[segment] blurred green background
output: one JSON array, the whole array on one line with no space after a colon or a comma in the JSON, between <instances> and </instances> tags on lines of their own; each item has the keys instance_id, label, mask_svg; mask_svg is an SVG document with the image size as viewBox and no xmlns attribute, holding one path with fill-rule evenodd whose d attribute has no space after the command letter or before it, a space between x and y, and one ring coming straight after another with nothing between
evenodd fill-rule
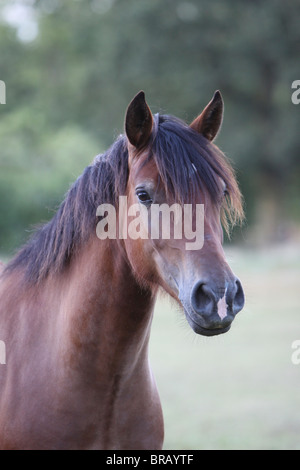
<instances>
[{"instance_id":1,"label":"blurred green background","mask_svg":"<svg viewBox=\"0 0 300 470\"><path fill-rule=\"evenodd\" d=\"M161 392L166 416L166 447L171 448L300 448L300 429L299 404L300 368L290 363L291 342L300 337L299 313L300 235L300 106L292 103L292 82L300 79L300 0L213 1L209 0L0 0L0 79L6 83L6 104L0 104L0 254L6 260L26 238L34 225L50 218L69 186L97 154L105 150L123 130L124 114L129 101L142 88L152 111L173 114L189 122L198 115L217 89L221 90L225 103L225 118L217 143L233 163L244 196L247 221L241 230L234 230L231 246L235 272L242 279L248 304L231 332L221 338L208 340L185 334L184 322L176 323L176 312L163 301L158 303L153 327L151 349L153 366Z\"/></svg>"}]
</instances>

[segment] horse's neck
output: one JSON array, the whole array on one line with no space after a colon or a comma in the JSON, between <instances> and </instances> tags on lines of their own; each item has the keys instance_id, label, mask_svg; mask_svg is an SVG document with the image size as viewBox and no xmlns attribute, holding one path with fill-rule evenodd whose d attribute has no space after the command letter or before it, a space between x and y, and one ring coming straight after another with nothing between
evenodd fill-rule
<instances>
[{"instance_id":1,"label":"horse's neck","mask_svg":"<svg viewBox=\"0 0 300 470\"><path fill-rule=\"evenodd\" d=\"M150 291L143 290L137 283L126 260L113 240L102 242L96 239L81 250L62 273L49 276L39 287L32 286L24 291L16 290L16 274L6 278L2 288L6 295L0 295L1 338L7 346L7 356L10 365L4 369L9 375L0 375L0 390L7 377L6 394L0 397L0 410L6 410L0 418L11 424L9 439L14 442L16 428L22 435L22 417L26 446L30 441L27 431L32 429L32 435L38 445L56 448L83 448L85 441L88 448L119 449L144 445L156 449L161 443L163 425L159 400L153 378L149 369L148 346L154 299ZM44 414L40 410L48 409L51 419L45 421ZM24 448L22 440L16 444L16 448ZM17 392L22 389L22 401Z\"/></svg>"},{"instance_id":2,"label":"horse's neck","mask_svg":"<svg viewBox=\"0 0 300 470\"><path fill-rule=\"evenodd\" d=\"M68 272L68 277L63 286L64 292L61 303L61 309L62 315L68 326L69 348L70 357L76 358L78 367L98 367L100 374L109 374L114 370L131 371L139 361L146 359L154 301L152 293L148 290L144 290L138 285L126 260L116 241L112 240L105 242L94 239L78 256Z\"/></svg>"}]
</instances>

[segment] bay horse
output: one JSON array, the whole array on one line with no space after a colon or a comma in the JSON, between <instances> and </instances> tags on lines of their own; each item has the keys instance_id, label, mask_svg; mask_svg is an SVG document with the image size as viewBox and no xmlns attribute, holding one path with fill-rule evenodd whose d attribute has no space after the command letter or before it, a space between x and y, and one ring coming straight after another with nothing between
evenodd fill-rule
<instances>
[{"instance_id":1,"label":"bay horse","mask_svg":"<svg viewBox=\"0 0 300 470\"><path fill-rule=\"evenodd\" d=\"M128 106L125 121L125 131L104 154L97 156L70 188L52 220L40 227L1 272L0 285L0 338L6 345L6 363L0 366L0 449L162 449L164 428L160 399L148 359L148 345L155 299L160 288L176 300L181 307L189 324L197 334L211 336L227 332L235 316L244 306L244 296L241 284L226 262L222 246L223 226L237 222L243 214L241 195L231 166L213 141L219 130L223 114L223 100L218 90L202 113L189 125L170 115L152 114L143 92L138 93ZM97 207L103 203L112 204L118 212L119 196L126 196L129 203L149 208L153 203L204 204L204 241L200 250L185 250L184 238L154 239L122 237L98 239L95 228L100 219L96 214Z\"/></svg>"}]
</instances>

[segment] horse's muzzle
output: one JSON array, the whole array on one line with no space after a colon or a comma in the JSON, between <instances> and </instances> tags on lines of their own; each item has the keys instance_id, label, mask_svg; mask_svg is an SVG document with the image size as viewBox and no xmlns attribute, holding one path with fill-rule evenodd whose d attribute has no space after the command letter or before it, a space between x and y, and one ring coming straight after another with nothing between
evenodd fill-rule
<instances>
[{"instance_id":1,"label":"horse's muzzle","mask_svg":"<svg viewBox=\"0 0 300 470\"><path fill-rule=\"evenodd\" d=\"M190 308L185 308L185 313L188 321L193 330L198 334L209 336L221 334L228 331L235 316L243 307L245 302L243 289L239 279L235 278L222 286L210 282L198 281L192 289L190 301Z\"/></svg>"}]
</instances>

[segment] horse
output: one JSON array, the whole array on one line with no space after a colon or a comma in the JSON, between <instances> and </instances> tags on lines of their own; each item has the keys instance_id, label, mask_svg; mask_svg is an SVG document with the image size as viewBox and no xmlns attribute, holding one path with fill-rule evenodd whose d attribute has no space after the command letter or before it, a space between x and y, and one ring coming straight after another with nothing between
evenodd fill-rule
<instances>
[{"instance_id":1,"label":"horse","mask_svg":"<svg viewBox=\"0 0 300 470\"><path fill-rule=\"evenodd\" d=\"M227 263L223 249L223 231L243 218L243 203L234 170L214 141L223 120L223 98L218 90L201 113L190 125L169 114L152 114L142 90L131 101L125 114L125 130L105 153L97 156L70 187L52 219L39 227L1 272L0 283L0 338L6 345L6 363L0 366L0 449L60 450L92 449L121 450L163 449L164 421L158 390L149 362L148 346L154 307L158 292L162 289L177 302L195 334L211 336L228 332L233 320L244 304L244 295L241 283ZM116 220L118 237L105 236L97 236L96 226L105 220L106 214L97 215L97 208L103 204L114 206L117 215L120 209L120 197L127 197L128 207L136 205L149 215L152 205L190 205L194 225L197 205L203 207L203 242L200 249L186 249L187 236L174 237L174 217L170 217L171 223L170 237L163 237L160 228L156 237L124 237L122 225L133 221L130 211ZM150 215L144 225L150 227Z\"/></svg>"}]
</instances>

